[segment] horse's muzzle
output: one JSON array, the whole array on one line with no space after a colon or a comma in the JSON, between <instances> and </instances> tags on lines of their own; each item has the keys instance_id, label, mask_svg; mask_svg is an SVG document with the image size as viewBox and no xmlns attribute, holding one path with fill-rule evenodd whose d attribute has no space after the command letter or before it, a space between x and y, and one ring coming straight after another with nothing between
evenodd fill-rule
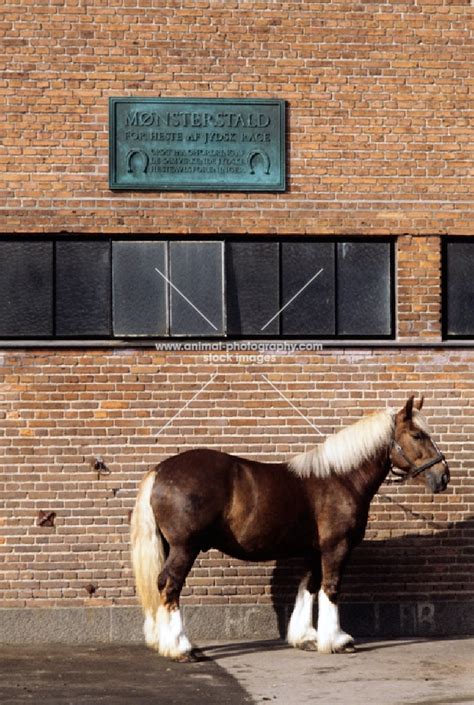
<instances>
[{"instance_id":1,"label":"horse's muzzle","mask_svg":"<svg viewBox=\"0 0 474 705\"><path fill-rule=\"evenodd\" d=\"M450 480L450 475L449 466L444 462L441 469L437 471L435 466L431 469L426 472L428 484L432 492L435 494L443 492L447 489L448 484Z\"/></svg>"}]
</instances>

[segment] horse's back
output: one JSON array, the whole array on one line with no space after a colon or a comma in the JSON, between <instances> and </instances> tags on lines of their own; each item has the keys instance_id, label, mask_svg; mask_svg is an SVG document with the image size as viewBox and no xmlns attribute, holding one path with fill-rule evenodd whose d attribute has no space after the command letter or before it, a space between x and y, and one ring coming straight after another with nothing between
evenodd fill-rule
<instances>
[{"instance_id":1,"label":"horse's back","mask_svg":"<svg viewBox=\"0 0 474 705\"><path fill-rule=\"evenodd\" d=\"M156 467L156 479L157 491L163 494L190 494L220 501L222 509L230 502L234 504L238 495L245 496L248 510L257 501L261 508L265 503L275 504L280 498L287 503L289 490L301 489L301 480L288 470L287 465L282 463L265 463L229 454L217 450L201 448L186 451L168 458Z\"/></svg>"},{"instance_id":2,"label":"horse's back","mask_svg":"<svg viewBox=\"0 0 474 705\"><path fill-rule=\"evenodd\" d=\"M168 458L160 463L156 468L156 484L161 486L162 491L166 491L166 488L172 488L176 492L187 493L192 492L200 494L204 493L220 497L222 499L231 487L238 459L228 454L211 449L198 449L188 450Z\"/></svg>"}]
</instances>

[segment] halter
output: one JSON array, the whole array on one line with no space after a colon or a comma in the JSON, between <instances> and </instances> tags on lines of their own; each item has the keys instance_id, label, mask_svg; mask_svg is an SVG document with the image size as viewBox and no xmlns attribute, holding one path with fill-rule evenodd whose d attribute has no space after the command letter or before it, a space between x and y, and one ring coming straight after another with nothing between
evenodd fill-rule
<instances>
[{"instance_id":1,"label":"halter","mask_svg":"<svg viewBox=\"0 0 474 705\"><path fill-rule=\"evenodd\" d=\"M442 453L434 440L430 438L430 440L437 453L435 457L427 461L420 466L413 465L406 455L399 443L392 439L390 449L394 448L397 453L405 460L410 467L407 471L401 469L395 466L391 462L390 472L398 478L390 481L393 482L402 483L408 480L416 477L423 472L440 462L447 466L447 462L443 453Z\"/></svg>"}]
</instances>

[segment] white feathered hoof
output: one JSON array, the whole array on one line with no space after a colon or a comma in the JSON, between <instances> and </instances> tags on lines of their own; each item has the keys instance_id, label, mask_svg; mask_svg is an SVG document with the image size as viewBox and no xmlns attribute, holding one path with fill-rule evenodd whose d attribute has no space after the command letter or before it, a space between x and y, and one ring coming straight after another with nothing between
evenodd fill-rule
<instances>
[{"instance_id":1,"label":"white feathered hoof","mask_svg":"<svg viewBox=\"0 0 474 705\"><path fill-rule=\"evenodd\" d=\"M169 656L170 660L180 663L191 663L195 662L199 660L198 656L195 653L193 649L192 650L179 654L174 655L176 656Z\"/></svg>"},{"instance_id":2,"label":"white feathered hoof","mask_svg":"<svg viewBox=\"0 0 474 705\"><path fill-rule=\"evenodd\" d=\"M346 654L355 653L357 650L353 639L346 644L341 647L338 647L336 653L341 653Z\"/></svg>"},{"instance_id":3,"label":"white feathered hoof","mask_svg":"<svg viewBox=\"0 0 474 705\"><path fill-rule=\"evenodd\" d=\"M318 646L317 641L311 641L307 640L309 641L304 641L296 645L296 648L298 648L304 651L310 651L314 652L318 651Z\"/></svg>"},{"instance_id":4,"label":"white feathered hoof","mask_svg":"<svg viewBox=\"0 0 474 705\"><path fill-rule=\"evenodd\" d=\"M318 643L318 653L328 654L335 653L333 654L351 653L355 652L354 640L352 636L341 631L325 641L319 640Z\"/></svg>"},{"instance_id":5,"label":"white feathered hoof","mask_svg":"<svg viewBox=\"0 0 474 705\"><path fill-rule=\"evenodd\" d=\"M155 621L155 626L156 640L158 644L158 651L160 655L175 661L184 662L188 661L192 652L192 646L184 632L181 616L179 609L175 608L170 609L162 605L158 609Z\"/></svg>"},{"instance_id":6,"label":"white feathered hoof","mask_svg":"<svg viewBox=\"0 0 474 705\"><path fill-rule=\"evenodd\" d=\"M318 637L318 652L323 654L338 653L342 653L348 650L354 643L352 636L341 630L339 620L339 613L338 606L329 599L322 588L318 595L318 604L319 608L318 619L318 627L317 631Z\"/></svg>"}]
</instances>

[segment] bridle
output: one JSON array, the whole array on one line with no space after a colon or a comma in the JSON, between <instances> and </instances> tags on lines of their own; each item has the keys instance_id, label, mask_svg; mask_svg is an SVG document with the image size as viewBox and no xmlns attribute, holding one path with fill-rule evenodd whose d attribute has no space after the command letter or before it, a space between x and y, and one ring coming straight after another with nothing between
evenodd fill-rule
<instances>
[{"instance_id":1,"label":"bridle","mask_svg":"<svg viewBox=\"0 0 474 705\"><path fill-rule=\"evenodd\" d=\"M403 449L398 442L392 439L390 447L390 452L393 448L404 460L409 466L409 470L404 470L394 465L392 460L389 472L397 478L395 479L390 479L389 482L402 483L408 480L416 477L431 467L441 462L447 467L447 462L443 453L442 453L434 440L430 438L430 440L434 448L437 452L437 455L419 466L413 465L406 455Z\"/></svg>"}]
</instances>

